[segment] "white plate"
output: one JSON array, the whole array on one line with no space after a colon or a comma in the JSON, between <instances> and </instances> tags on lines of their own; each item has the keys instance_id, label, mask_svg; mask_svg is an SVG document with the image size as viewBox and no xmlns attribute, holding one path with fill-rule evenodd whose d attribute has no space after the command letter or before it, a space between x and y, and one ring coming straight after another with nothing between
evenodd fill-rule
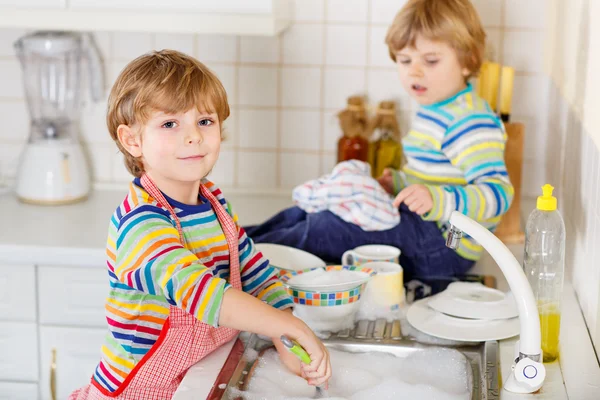
<instances>
[{"instance_id":1,"label":"white plate","mask_svg":"<svg viewBox=\"0 0 600 400\"><path fill-rule=\"evenodd\" d=\"M514 318L518 316L518 310L513 296L511 292L505 293L496 289L489 288L479 283L471 282L453 282L442 292L434 296L430 299L429 306L439 312L455 317L490 320Z\"/></svg>"},{"instance_id":2,"label":"white plate","mask_svg":"<svg viewBox=\"0 0 600 400\"><path fill-rule=\"evenodd\" d=\"M256 248L268 259L273 267L288 271L298 271L316 268L326 268L326 263L321 259L308 252L291 247L282 245L265 243L258 243L260 244L255 244Z\"/></svg>"},{"instance_id":3,"label":"white plate","mask_svg":"<svg viewBox=\"0 0 600 400\"><path fill-rule=\"evenodd\" d=\"M407 320L413 327L429 335L450 340L472 342L478 342L490 340L500 340L518 335L520 330L519 318L514 318L498 320L463 319L443 314L427 306L431 298L425 298L414 303L409 309L407 313Z\"/></svg>"}]
</instances>

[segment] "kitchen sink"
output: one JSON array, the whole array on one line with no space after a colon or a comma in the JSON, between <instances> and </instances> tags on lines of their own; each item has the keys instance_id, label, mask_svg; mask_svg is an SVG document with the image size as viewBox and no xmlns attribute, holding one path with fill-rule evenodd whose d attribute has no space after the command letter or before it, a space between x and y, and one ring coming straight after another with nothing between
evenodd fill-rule
<instances>
[{"instance_id":1,"label":"kitchen sink","mask_svg":"<svg viewBox=\"0 0 600 400\"><path fill-rule=\"evenodd\" d=\"M500 385L499 346L497 341L490 341L478 343L432 344L425 343L410 334L402 334L400 321L376 320L378 321L359 321L353 330L349 329L332 334L322 341L328 348L348 352L358 353L371 352L382 352L401 357L433 347L442 347L455 349L463 354L470 363L472 383L471 399L485 399L490 400L499 399ZM241 336L234 345L207 399L236 399L231 394L232 389L244 390L252 374L258 354L273 346L271 342L262 339L256 335L245 334Z\"/></svg>"}]
</instances>

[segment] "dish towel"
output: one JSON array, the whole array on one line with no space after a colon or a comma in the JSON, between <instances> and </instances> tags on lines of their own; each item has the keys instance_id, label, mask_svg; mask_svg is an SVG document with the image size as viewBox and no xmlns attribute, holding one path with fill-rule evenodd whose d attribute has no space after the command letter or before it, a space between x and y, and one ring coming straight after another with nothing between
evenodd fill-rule
<instances>
[{"instance_id":1,"label":"dish towel","mask_svg":"<svg viewBox=\"0 0 600 400\"><path fill-rule=\"evenodd\" d=\"M345 221L359 226L365 231L375 231L388 230L399 224L400 220L399 210L392 206L393 199L371 175L371 168L369 164L356 160L340 162L333 169L331 173L318 179L309 181L293 189L293 199L298 207L309 213L315 213L328 210Z\"/></svg>"}]
</instances>

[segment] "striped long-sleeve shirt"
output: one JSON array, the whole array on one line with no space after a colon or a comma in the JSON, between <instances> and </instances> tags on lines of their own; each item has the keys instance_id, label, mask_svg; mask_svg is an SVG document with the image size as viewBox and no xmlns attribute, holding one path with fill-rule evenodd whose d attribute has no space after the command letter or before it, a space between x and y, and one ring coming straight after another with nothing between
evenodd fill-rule
<instances>
[{"instance_id":1,"label":"striped long-sleeve shirt","mask_svg":"<svg viewBox=\"0 0 600 400\"><path fill-rule=\"evenodd\" d=\"M475 220L492 231L496 228L502 216L509 208L514 194L514 190L507 173L504 157L506 134L502 123L491 110L488 104L473 92L472 88L469 84L465 89L453 97L437 104L420 107L415 117L410 131L403 140L403 147L406 159L406 163L400 171L394 171L394 188L395 194L410 184L424 184L429 190L433 199L433 209L422 217L426 220L437 221L445 236L451 212L457 210ZM464 236L457 253L469 260L478 260L483 248L471 238Z\"/></svg>"},{"instance_id":2,"label":"striped long-sleeve shirt","mask_svg":"<svg viewBox=\"0 0 600 400\"><path fill-rule=\"evenodd\" d=\"M186 241L186 248L181 245L175 223L168 210L159 205L141 186L138 178L130 184L129 193L111 218L107 243L107 261L110 289L105 306L108 330L102 349L102 358L92 378L109 392L116 391L136 365L157 341L169 314L170 304L182 308L204 323L217 326L224 292L229 289L229 254L227 242L216 215L207 199L200 197L201 205L186 205L164 196L177 213ZM243 290L279 309L291 307L292 302L269 263L255 247L242 228L238 226L240 269ZM205 185L227 210L237 224L237 218L217 187L209 181L203 181Z\"/></svg>"}]
</instances>

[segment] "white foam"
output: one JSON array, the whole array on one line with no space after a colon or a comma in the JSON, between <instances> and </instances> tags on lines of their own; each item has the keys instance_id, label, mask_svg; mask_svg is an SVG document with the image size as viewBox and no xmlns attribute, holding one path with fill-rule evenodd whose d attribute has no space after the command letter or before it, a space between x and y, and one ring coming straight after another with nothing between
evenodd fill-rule
<instances>
[{"instance_id":1,"label":"white foam","mask_svg":"<svg viewBox=\"0 0 600 400\"><path fill-rule=\"evenodd\" d=\"M322 335L326 335L326 332L337 332L347 328L352 328L355 323L355 315L360 302L351 303L332 306L312 306L296 304L294 308L293 314L304 321L313 331Z\"/></svg>"},{"instance_id":2,"label":"white foam","mask_svg":"<svg viewBox=\"0 0 600 400\"><path fill-rule=\"evenodd\" d=\"M291 278L288 282L291 286L298 285L306 286L315 285L321 286L343 284L364 281L367 277L365 273L361 272L345 270L334 270L326 271L322 269L317 269L312 271L297 275Z\"/></svg>"},{"instance_id":3,"label":"white foam","mask_svg":"<svg viewBox=\"0 0 600 400\"><path fill-rule=\"evenodd\" d=\"M255 349L251 348L247 348L245 351L245 356L249 362L254 362L258 357L258 353Z\"/></svg>"},{"instance_id":4,"label":"white foam","mask_svg":"<svg viewBox=\"0 0 600 400\"><path fill-rule=\"evenodd\" d=\"M455 350L442 348L433 348L415 352L404 358L398 358L388 354L378 353L348 353L330 349L333 372L327 393L330 399L364 400L379 399L418 398L453 400L465 400L470 398L471 379L469 362L461 353ZM236 389L230 391L230 396L241 396L245 399L250 400L267 398L271 400L288 399L298 400L314 398L315 388L307 384L305 380L289 372L281 363L275 350L269 350L259 359L257 367L246 391L242 392Z\"/></svg>"},{"instance_id":5,"label":"white foam","mask_svg":"<svg viewBox=\"0 0 600 400\"><path fill-rule=\"evenodd\" d=\"M404 318L404 311L401 309L392 310L388 308L382 306L378 304L367 296L363 295L359 302L360 305L356 315L356 320L368 320L385 319L389 322L400 319Z\"/></svg>"}]
</instances>

